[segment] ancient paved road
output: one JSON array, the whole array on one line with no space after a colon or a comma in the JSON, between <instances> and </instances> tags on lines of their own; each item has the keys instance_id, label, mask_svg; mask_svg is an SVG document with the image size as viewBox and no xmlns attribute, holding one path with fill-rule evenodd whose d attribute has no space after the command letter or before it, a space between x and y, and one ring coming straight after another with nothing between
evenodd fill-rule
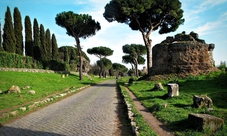
<instances>
[{"instance_id":1,"label":"ancient paved road","mask_svg":"<svg viewBox=\"0 0 227 136\"><path fill-rule=\"evenodd\" d=\"M115 80L109 80L95 86L90 87L74 95L46 107L40 110L30 114L9 124L4 125L0 130L0 136L55 136L55 135L62 136L111 136L117 129L116 123L117 111L116 113L118 100L117 99L117 94L115 84Z\"/></svg>"}]
</instances>

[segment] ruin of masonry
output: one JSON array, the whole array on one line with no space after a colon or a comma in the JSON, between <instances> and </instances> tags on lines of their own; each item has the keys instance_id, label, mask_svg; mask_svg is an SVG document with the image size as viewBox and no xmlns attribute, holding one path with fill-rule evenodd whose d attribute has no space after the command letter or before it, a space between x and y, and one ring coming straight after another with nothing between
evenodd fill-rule
<instances>
[{"instance_id":1,"label":"ruin of masonry","mask_svg":"<svg viewBox=\"0 0 227 136\"><path fill-rule=\"evenodd\" d=\"M213 44L208 44L204 41L206 40L199 39L199 37L197 33L192 32L189 34L185 34L187 33L183 32L179 34L177 34L173 37L168 37L163 41L159 44L157 44L153 47L152 52L153 57L152 60L152 65L153 65L151 69L152 75L171 74L173 73L179 75L177 76L196 75L203 73L205 74L210 72L216 70L215 66L214 65L215 63L213 57L213 52L215 45Z\"/></svg>"}]
</instances>

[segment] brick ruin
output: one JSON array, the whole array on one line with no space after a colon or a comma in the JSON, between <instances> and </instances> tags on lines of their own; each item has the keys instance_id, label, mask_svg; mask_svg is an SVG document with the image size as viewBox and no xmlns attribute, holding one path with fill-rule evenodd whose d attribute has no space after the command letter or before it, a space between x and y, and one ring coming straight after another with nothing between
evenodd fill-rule
<instances>
[{"instance_id":1,"label":"brick ruin","mask_svg":"<svg viewBox=\"0 0 227 136\"><path fill-rule=\"evenodd\" d=\"M163 41L159 44L155 45L152 50L152 54L153 56L152 60L153 65L151 69L152 75L173 74L173 73L179 75L177 76L196 75L203 73L208 73L215 70L216 69L214 65L215 63L213 57L213 52L215 45L213 44L206 44L205 41L198 38L199 37L197 33L192 32L189 34L185 34L185 32L180 33L182 34L178 34L173 37L168 37Z\"/></svg>"}]
</instances>

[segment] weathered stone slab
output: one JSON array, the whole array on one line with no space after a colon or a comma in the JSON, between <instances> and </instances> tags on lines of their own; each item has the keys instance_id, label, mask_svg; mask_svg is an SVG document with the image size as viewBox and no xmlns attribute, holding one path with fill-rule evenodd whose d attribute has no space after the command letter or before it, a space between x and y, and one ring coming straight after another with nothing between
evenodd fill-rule
<instances>
[{"instance_id":1,"label":"weathered stone slab","mask_svg":"<svg viewBox=\"0 0 227 136\"><path fill-rule=\"evenodd\" d=\"M224 123L224 120L215 116L214 116L207 114L194 114L192 113L188 115L188 119L192 127L197 130L201 131L205 130L209 130L213 132L220 128L221 128Z\"/></svg>"},{"instance_id":2,"label":"weathered stone slab","mask_svg":"<svg viewBox=\"0 0 227 136\"><path fill-rule=\"evenodd\" d=\"M175 83L169 83L168 85L167 83L168 93L169 98L170 97L179 96L179 85Z\"/></svg>"},{"instance_id":3,"label":"weathered stone slab","mask_svg":"<svg viewBox=\"0 0 227 136\"><path fill-rule=\"evenodd\" d=\"M35 93L35 91L34 90L31 90L27 91L27 94L31 94L34 95Z\"/></svg>"},{"instance_id":4,"label":"weathered stone slab","mask_svg":"<svg viewBox=\"0 0 227 136\"><path fill-rule=\"evenodd\" d=\"M193 98L193 106L198 108L199 107L208 107L209 108L213 106L213 102L212 102L211 98L210 98L206 95L194 95Z\"/></svg>"}]
</instances>

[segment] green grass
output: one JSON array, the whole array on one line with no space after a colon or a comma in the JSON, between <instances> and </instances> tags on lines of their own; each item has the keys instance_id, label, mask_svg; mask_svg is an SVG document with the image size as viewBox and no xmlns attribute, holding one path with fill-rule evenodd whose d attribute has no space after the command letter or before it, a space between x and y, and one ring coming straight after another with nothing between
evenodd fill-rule
<instances>
[{"instance_id":1,"label":"green grass","mask_svg":"<svg viewBox=\"0 0 227 136\"><path fill-rule=\"evenodd\" d=\"M0 96L0 111L8 108L12 108L14 106L22 105L26 103L40 99L41 99L50 95L64 91L65 89L74 87L75 88L79 88L86 85L91 85L101 81L105 79L103 79L92 77L92 80L88 79L85 75L83 81L80 81L78 75L70 74L66 77L62 79L61 74L53 73L40 73L18 72L12 72L0 71L0 88L3 92ZM7 90L13 85L16 85L20 87L21 93L22 94L7 94ZM35 95L27 94L27 90L35 90L36 94ZM22 88L26 86L30 86L32 88L28 89L24 90Z\"/></svg>"},{"instance_id":2,"label":"green grass","mask_svg":"<svg viewBox=\"0 0 227 136\"><path fill-rule=\"evenodd\" d=\"M225 124L224 124L223 128L214 133L213 135L220 135L227 134L227 74L222 72L214 72L207 75L202 75L196 77L190 76L184 79L163 80L159 81L136 81L132 84L126 85L137 97L143 104L145 106L160 120L166 124L170 129L174 131L176 135L194 135L211 135L211 132L198 132L191 129L188 125L187 119L189 113L207 113L224 119ZM193 102L193 96L196 94L205 94L213 100L213 111L207 112L205 108L195 108L192 106ZM180 96L171 98L166 98L167 90L167 84L170 82L177 82L179 85ZM165 90L161 91L150 91L154 86L154 84L160 82L161 82ZM118 82L124 83L128 81L128 77ZM167 104L169 106L166 108L164 108L163 104Z\"/></svg>"}]
</instances>

